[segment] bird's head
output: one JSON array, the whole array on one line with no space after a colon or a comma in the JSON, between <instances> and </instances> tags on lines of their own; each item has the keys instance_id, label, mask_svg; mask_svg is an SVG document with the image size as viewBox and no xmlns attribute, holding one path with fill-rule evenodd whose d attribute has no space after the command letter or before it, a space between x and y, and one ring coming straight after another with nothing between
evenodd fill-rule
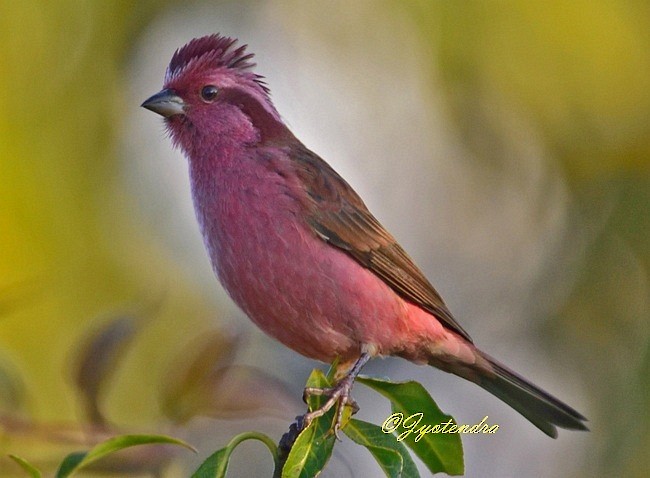
<instances>
[{"instance_id":1,"label":"bird's head","mask_svg":"<svg viewBox=\"0 0 650 478\"><path fill-rule=\"evenodd\" d=\"M163 89L145 101L142 106L163 116L175 143L187 152L191 152L193 145L208 137L214 142L250 144L291 137L270 99L269 90L261 77L250 70L256 65L252 62L253 54L246 52L246 46L236 46L236 40L216 34L194 39L175 52L167 69Z\"/></svg>"}]
</instances>

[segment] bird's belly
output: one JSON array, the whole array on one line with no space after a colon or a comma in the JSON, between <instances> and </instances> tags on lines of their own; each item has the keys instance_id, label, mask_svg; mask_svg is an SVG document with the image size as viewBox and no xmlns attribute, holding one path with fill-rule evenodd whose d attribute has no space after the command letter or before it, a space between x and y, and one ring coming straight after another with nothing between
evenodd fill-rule
<instances>
[{"instance_id":1,"label":"bird's belly","mask_svg":"<svg viewBox=\"0 0 650 478\"><path fill-rule=\"evenodd\" d=\"M314 234L295 212L274 204L267 205L241 200L230 205L227 211L200 219L203 224L204 234L210 230L206 243L216 272L231 297L261 329L287 346L308 357L327 362L338 356L348 360L358 356L362 345L370 345L380 353L392 353L403 329L408 327L406 320L406 304L386 284L344 252L328 244Z\"/></svg>"}]
</instances>

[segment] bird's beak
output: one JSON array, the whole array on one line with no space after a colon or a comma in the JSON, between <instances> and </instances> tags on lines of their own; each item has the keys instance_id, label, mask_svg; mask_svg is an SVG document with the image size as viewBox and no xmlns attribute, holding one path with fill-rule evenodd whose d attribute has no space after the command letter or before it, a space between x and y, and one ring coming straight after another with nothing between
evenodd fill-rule
<instances>
[{"instance_id":1,"label":"bird's beak","mask_svg":"<svg viewBox=\"0 0 650 478\"><path fill-rule=\"evenodd\" d=\"M173 89L163 89L163 90L152 96L143 102L141 106L154 112L159 114L164 117L168 118L175 115L185 114L186 103L177 94Z\"/></svg>"}]
</instances>

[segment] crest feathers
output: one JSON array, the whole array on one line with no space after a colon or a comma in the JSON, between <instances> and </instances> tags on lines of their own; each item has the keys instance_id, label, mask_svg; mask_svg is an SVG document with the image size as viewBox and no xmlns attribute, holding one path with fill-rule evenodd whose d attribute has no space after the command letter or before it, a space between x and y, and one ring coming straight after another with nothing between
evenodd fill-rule
<instances>
[{"instance_id":1,"label":"crest feathers","mask_svg":"<svg viewBox=\"0 0 650 478\"><path fill-rule=\"evenodd\" d=\"M166 81L169 81L194 65L202 65L214 68L224 67L245 75L254 80L268 93L268 88L263 81L263 77L248 71L256 65L252 60L255 54L246 52L247 45L236 47L237 39L223 36L219 34L215 34L193 39L175 52L167 69Z\"/></svg>"}]
</instances>

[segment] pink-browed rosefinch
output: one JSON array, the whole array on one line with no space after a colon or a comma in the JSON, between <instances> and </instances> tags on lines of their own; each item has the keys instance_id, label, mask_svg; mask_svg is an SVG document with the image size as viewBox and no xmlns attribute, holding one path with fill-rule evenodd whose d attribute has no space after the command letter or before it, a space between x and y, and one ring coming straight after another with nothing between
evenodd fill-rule
<instances>
[{"instance_id":1,"label":"pink-browed rosefinch","mask_svg":"<svg viewBox=\"0 0 650 478\"><path fill-rule=\"evenodd\" d=\"M345 374L335 387L324 392L330 397L326 407L306 415L307 422L334 405L354 404L349 393L358 372L369 359L376 356L398 356L419 364L425 363L470 380L500 398L552 438L557 436L557 427L586 431L584 416L477 349L467 332L458 324L436 290L392 236L369 211L359 196L325 161L304 146L286 126L270 100L269 90L260 76L252 72L252 55L236 45L236 40L217 35L195 39L175 52L167 69L163 90L146 100L142 106L164 116L174 144L180 147L188 158L195 211L214 270L232 298L260 329L302 355L328 363L339 357Z\"/></svg>"}]
</instances>

